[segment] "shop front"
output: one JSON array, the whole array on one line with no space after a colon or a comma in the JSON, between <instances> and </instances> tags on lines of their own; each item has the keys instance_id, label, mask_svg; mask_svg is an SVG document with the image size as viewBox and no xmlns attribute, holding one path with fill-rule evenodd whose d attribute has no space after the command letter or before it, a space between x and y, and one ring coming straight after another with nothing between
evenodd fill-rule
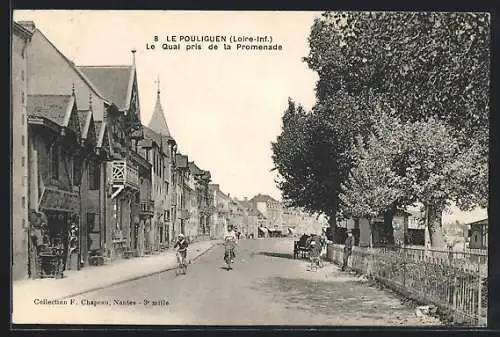
<instances>
[{"instance_id":1,"label":"shop front","mask_svg":"<svg viewBox=\"0 0 500 337\"><path fill-rule=\"evenodd\" d=\"M29 219L30 227L29 234L30 238L29 243L29 273L31 278L63 277L63 272L67 269L78 268L80 258L79 255L79 229L80 225L79 208L79 198L78 193L62 190L55 187L43 187L38 211L31 209Z\"/></svg>"}]
</instances>

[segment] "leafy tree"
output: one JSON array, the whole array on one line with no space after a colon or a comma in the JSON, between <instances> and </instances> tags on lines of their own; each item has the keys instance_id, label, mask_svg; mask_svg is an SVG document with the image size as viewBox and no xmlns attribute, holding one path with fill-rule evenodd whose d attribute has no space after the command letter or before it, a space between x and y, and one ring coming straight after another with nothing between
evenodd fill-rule
<instances>
[{"instance_id":1,"label":"leafy tree","mask_svg":"<svg viewBox=\"0 0 500 337\"><path fill-rule=\"evenodd\" d=\"M333 161L328 160L334 155L330 151L336 148L324 143L324 142L332 139L331 134L327 134L329 130L325 128L318 116L307 112L299 105L296 104L289 98L288 107L283 116L283 123L282 132L272 144L273 153L272 157L280 176L278 186L282 191L284 200L288 206L301 207L310 212L323 212L328 214L329 204L336 188L336 179L331 173L330 168L335 166Z\"/></svg>"},{"instance_id":2,"label":"leafy tree","mask_svg":"<svg viewBox=\"0 0 500 337\"><path fill-rule=\"evenodd\" d=\"M350 209L354 200L350 200L347 192L339 199L343 187L354 186L355 181L348 181L349 172L359 164L354 140L361 138L365 143L370 136L374 121L378 120L378 109L398 117L411 134L430 132L435 122L446 129L446 136L453 140L453 149L443 145L442 154L461 156L461 160L445 168L435 164L432 150L427 148L420 157L418 149L409 147L406 152L395 155L390 170L403 180L399 183L407 193L398 196L392 205L386 205L386 215L398 205L420 198L430 206L427 213L433 219L441 218L440 212L448 197L455 198L462 207L470 207L483 202L486 183L484 166L487 161L488 129L489 56L488 13L389 13L352 12L348 13L325 13L313 23L309 39L310 53L305 59L310 68L318 73L319 77L316 88L316 105L310 114L295 106L283 116L283 131L273 146L273 159L282 179L279 184L285 196L292 204L327 213L332 221L340 208ZM463 184L452 188L441 182L453 176ZM367 212L380 208L386 198L381 196ZM429 169L419 169L414 162L429 160ZM466 190L471 177L475 183L474 189ZM439 141L430 134L429 142ZM403 142L407 141L404 133L399 135ZM367 182L360 179L358 188ZM437 188L434 196L431 187ZM474 160L477 168L470 165ZM412 123L424 121L422 125ZM362 166L359 170L370 170Z\"/></svg>"},{"instance_id":3,"label":"leafy tree","mask_svg":"<svg viewBox=\"0 0 500 337\"><path fill-rule=\"evenodd\" d=\"M411 205L417 202L423 203L427 210L427 220L432 246L437 247L445 246L441 223L441 219L444 208L453 200L459 205L464 192L469 196L466 203L471 201L471 195L478 197L471 202L477 203L485 202L484 185L475 183L485 177L486 167L480 165L476 160L479 155L478 147L470 148L463 152L455 138L451 135L450 128L446 123L432 117L425 121L403 122L398 118L382 115L374 126L374 131L365 144L359 139L356 149L359 160L357 165L352 171L348 183L344 185L344 193L340 195L349 211L356 216L373 217L390 205ZM477 180L466 181L465 177L475 177L471 172L477 173Z\"/></svg>"},{"instance_id":4,"label":"leafy tree","mask_svg":"<svg viewBox=\"0 0 500 337\"><path fill-rule=\"evenodd\" d=\"M318 72L317 95L318 102L322 102L337 94L341 89L362 97L369 89L384 97L403 119L420 120L433 116L445 121L463 136L461 140L465 141L470 135L481 136L482 141L487 143L489 100L489 14L485 13L371 12L350 12L346 13L325 13L314 22L309 39L311 53L305 59L310 68Z\"/></svg>"},{"instance_id":5,"label":"leafy tree","mask_svg":"<svg viewBox=\"0 0 500 337\"><path fill-rule=\"evenodd\" d=\"M483 169L487 161L489 98L489 15L485 13L428 13L351 12L347 13L325 13L314 22L309 39L311 52L305 59L310 68L318 72L319 78L316 89L318 106L324 106L336 96L348 94L357 101L376 100L378 105L404 121L425 121L430 117L445 122L448 127L448 134L453 137L459 147L462 160L454 164L460 168L453 173L463 184L461 189L457 186L450 192L450 197L456 198L461 206L467 208L484 204L487 181L487 170ZM340 127L347 126L352 117L349 113L338 115L338 108L334 117ZM401 176L406 169L404 160L393 167ZM367 128L350 129L364 136L369 135ZM468 189L471 177L482 189ZM348 112L355 111L355 103L344 108ZM466 161L476 161L475 168ZM457 176L459 169L463 174Z\"/></svg>"}]
</instances>

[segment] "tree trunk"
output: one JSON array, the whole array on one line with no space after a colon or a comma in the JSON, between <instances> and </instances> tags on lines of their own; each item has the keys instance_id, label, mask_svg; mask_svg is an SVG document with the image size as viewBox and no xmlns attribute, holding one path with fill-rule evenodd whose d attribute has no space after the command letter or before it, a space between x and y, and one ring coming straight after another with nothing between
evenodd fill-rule
<instances>
[{"instance_id":1,"label":"tree trunk","mask_svg":"<svg viewBox=\"0 0 500 337\"><path fill-rule=\"evenodd\" d=\"M384 226L383 230L384 242L387 244L394 244L394 236L393 221L395 210L392 208L384 212Z\"/></svg>"},{"instance_id":2,"label":"tree trunk","mask_svg":"<svg viewBox=\"0 0 500 337\"><path fill-rule=\"evenodd\" d=\"M338 243L339 239L337 220L335 213L333 214L335 215L329 215L329 217L328 221L331 233L331 238L334 243Z\"/></svg>"},{"instance_id":3,"label":"tree trunk","mask_svg":"<svg viewBox=\"0 0 500 337\"><path fill-rule=\"evenodd\" d=\"M445 238L442 229L442 215L444 207L443 203L436 202L434 203L430 203L426 206L427 210L427 224L429 232L431 243L431 247L441 249L445 248L446 244Z\"/></svg>"}]
</instances>

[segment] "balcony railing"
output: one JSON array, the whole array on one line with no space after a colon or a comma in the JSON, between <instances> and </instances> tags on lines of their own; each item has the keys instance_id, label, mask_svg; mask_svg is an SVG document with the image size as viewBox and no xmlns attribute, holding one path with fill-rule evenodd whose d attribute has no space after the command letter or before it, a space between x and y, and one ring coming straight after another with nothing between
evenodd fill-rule
<instances>
[{"instance_id":1,"label":"balcony railing","mask_svg":"<svg viewBox=\"0 0 500 337\"><path fill-rule=\"evenodd\" d=\"M139 187L139 180L138 169L130 163L124 160L118 160L112 162L112 185L124 185L138 189Z\"/></svg>"},{"instance_id":2,"label":"balcony railing","mask_svg":"<svg viewBox=\"0 0 500 337\"><path fill-rule=\"evenodd\" d=\"M139 203L139 212L142 214L154 215L154 201L152 200L144 200Z\"/></svg>"}]
</instances>

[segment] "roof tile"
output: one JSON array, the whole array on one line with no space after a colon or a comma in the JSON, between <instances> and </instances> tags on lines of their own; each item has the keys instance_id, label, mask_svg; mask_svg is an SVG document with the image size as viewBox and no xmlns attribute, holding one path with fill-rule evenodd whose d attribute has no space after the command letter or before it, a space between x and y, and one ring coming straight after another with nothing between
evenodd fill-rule
<instances>
[{"instance_id":1,"label":"roof tile","mask_svg":"<svg viewBox=\"0 0 500 337\"><path fill-rule=\"evenodd\" d=\"M70 95L28 95L27 104L27 112L28 116L44 117L61 126L65 126L64 123L65 118L72 96Z\"/></svg>"},{"instance_id":2,"label":"roof tile","mask_svg":"<svg viewBox=\"0 0 500 337\"><path fill-rule=\"evenodd\" d=\"M127 100L130 80L131 76L131 71L133 71L133 66L78 66L77 68L84 73L84 74L97 88L105 97L111 101L120 109L124 109L128 104Z\"/></svg>"}]
</instances>

